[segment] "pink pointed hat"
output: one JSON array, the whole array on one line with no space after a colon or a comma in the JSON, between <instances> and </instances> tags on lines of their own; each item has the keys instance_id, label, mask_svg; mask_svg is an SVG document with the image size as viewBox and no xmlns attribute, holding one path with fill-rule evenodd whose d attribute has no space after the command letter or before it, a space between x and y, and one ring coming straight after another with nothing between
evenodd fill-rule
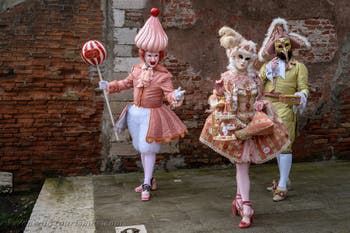
<instances>
[{"instance_id":1,"label":"pink pointed hat","mask_svg":"<svg viewBox=\"0 0 350 233\"><path fill-rule=\"evenodd\" d=\"M157 17L159 13L160 12L158 8L152 8L151 10L151 14L150 18L146 21L145 25L142 27L138 33L135 38L135 43L137 47L146 51L152 52L156 52L163 51L166 47L168 43L168 38L165 32L162 27L161 23Z\"/></svg>"}]
</instances>

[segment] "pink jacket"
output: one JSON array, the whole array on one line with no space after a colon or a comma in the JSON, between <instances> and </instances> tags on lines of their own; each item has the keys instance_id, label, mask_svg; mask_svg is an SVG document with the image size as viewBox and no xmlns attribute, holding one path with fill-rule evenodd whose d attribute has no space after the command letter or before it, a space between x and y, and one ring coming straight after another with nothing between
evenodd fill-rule
<instances>
[{"instance_id":1,"label":"pink jacket","mask_svg":"<svg viewBox=\"0 0 350 233\"><path fill-rule=\"evenodd\" d=\"M165 97L170 104L175 104L173 97L173 92L174 90L172 82L172 76L165 67L159 65L153 70L153 74L151 80L147 81L145 86L140 87L140 80L142 73L142 65L140 64L134 66L131 73L126 79L118 81L114 81L109 84L109 93L118 92L128 89L135 88L133 93L134 99L133 104L137 106L151 109L151 114L147 132L146 141L150 143L154 141L158 143L170 141L184 136L187 132L187 128L173 111L167 106L163 104L163 98ZM117 126L120 120L123 119L127 111L128 105L121 114L117 122Z\"/></svg>"}]
</instances>

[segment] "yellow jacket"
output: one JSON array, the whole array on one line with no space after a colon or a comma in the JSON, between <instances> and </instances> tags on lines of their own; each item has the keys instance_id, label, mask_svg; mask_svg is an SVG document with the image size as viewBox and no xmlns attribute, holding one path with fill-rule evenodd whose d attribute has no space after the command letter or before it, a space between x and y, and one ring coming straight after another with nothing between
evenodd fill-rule
<instances>
[{"instance_id":1,"label":"yellow jacket","mask_svg":"<svg viewBox=\"0 0 350 233\"><path fill-rule=\"evenodd\" d=\"M304 64L292 59L289 64L290 64L290 68L286 70L286 75L285 79L278 77L273 79L274 81L273 83L267 78L266 73L266 68L267 62L262 66L260 70L260 76L264 84L264 92L272 92L284 94L289 95L293 95L297 92L303 92L307 96L309 95L308 84L308 70ZM297 127L297 119L296 115L293 111L292 106L284 103L279 102L277 98L266 97L266 99L272 102L277 111L277 113L287 127L288 128L289 136L291 143L289 147L282 153L291 153L292 151L291 147L296 135Z\"/></svg>"},{"instance_id":2,"label":"yellow jacket","mask_svg":"<svg viewBox=\"0 0 350 233\"><path fill-rule=\"evenodd\" d=\"M274 78L274 85L271 81L267 79L266 74L266 63L261 67L260 72L260 76L265 84L264 92L269 92L273 92L271 91L278 92L284 94L292 95L297 92L303 92L307 96L309 95L308 86L308 70L304 64L293 59L290 62L291 68L286 70L286 75L285 79L281 78Z\"/></svg>"}]
</instances>

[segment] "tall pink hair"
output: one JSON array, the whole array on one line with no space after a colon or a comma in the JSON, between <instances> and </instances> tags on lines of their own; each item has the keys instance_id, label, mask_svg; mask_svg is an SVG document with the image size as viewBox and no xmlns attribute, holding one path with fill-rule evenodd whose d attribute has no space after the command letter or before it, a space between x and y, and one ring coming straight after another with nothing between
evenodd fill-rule
<instances>
[{"instance_id":1,"label":"tall pink hair","mask_svg":"<svg viewBox=\"0 0 350 233\"><path fill-rule=\"evenodd\" d=\"M168 38L158 18L159 10L158 8L152 8L151 10L151 14L150 18L146 21L145 25L142 27L138 33L135 38L135 43L138 48L144 50L144 51L155 52L164 51L167 46L168 42Z\"/></svg>"}]
</instances>

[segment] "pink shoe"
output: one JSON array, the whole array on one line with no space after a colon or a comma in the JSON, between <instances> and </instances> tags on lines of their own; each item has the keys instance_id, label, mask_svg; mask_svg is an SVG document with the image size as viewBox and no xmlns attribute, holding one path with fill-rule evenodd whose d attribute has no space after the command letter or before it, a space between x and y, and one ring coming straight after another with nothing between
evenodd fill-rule
<instances>
[{"instance_id":1,"label":"pink shoe","mask_svg":"<svg viewBox=\"0 0 350 233\"><path fill-rule=\"evenodd\" d=\"M251 204L250 201L244 201L243 204L242 215L242 219L239 224L239 227L242 228L246 228L250 227L254 220L254 209L253 209Z\"/></svg>"},{"instance_id":2,"label":"pink shoe","mask_svg":"<svg viewBox=\"0 0 350 233\"><path fill-rule=\"evenodd\" d=\"M242 199L240 194L237 194L235 199L233 200L232 205L232 211L233 215L239 216L240 214L241 216L242 208Z\"/></svg>"},{"instance_id":3,"label":"pink shoe","mask_svg":"<svg viewBox=\"0 0 350 233\"><path fill-rule=\"evenodd\" d=\"M157 190L157 184L155 178L152 177L151 182L151 190L153 191ZM142 191L142 184L138 186L133 190L137 193L141 193Z\"/></svg>"},{"instance_id":4,"label":"pink shoe","mask_svg":"<svg viewBox=\"0 0 350 233\"><path fill-rule=\"evenodd\" d=\"M143 201L149 201L150 199L151 194L150 193L151 186L147 184L143 184L142 186L141 199Z\"/></svg>"}]
</instances>

